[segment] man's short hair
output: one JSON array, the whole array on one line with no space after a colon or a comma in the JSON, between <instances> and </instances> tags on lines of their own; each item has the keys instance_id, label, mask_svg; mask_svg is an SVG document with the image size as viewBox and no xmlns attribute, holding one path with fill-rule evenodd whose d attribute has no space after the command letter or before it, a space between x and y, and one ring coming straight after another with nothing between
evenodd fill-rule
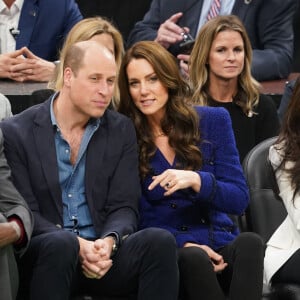
<instances>
[{"instance_id":1,"label":"man's short hair","mask_svg":"<svg viewBox=\"0 0 300 300\"><path fill-rule=\"evenodd\" d=\"M82 47L76 43L69 48L65 55L64 62L63 70L64 70L68 67L72 70L75 75L77 75L78 70L83 66L84 56L86 52L86 48Z\"/></svg>"}]
</instances>

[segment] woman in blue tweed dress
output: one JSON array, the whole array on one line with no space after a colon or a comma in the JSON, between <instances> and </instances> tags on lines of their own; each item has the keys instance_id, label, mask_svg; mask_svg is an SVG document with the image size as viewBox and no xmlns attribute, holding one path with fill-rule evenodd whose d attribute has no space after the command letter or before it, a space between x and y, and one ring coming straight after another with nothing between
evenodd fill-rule
<instances>
[{"instance_id":1,"label":"woman in blue tweed dress","mask_svg":"<svg viewBox=\"0 0 300 300\"><path fill-rule=\"evenodd\" d=\"M128 50L122 62L119 81L121 96L119 111L132 119L135 125L139 144L140 169L142 192L140 207L141 219L140 228L159 227L168 230L175 236L178 247L178 261L181 278L181 297L186 300L201 299L210 300L228 299L242 300L257 300L261 298L263 266L263 244L260 238L253 233L239 233L236 226L228 215L241 215L247 206L249 199L247 188L236 147L229 114L224 108L198 107L193 108L189 103L190 89L180 75L175 59L162 47L154 42L147 41L137 43Z\"/></svg>"}]
</instances>

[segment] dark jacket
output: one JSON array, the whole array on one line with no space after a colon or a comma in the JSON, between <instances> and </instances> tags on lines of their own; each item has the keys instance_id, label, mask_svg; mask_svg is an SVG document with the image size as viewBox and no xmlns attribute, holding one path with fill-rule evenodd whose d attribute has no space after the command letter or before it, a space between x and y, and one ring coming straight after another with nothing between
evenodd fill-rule
<instances>
[{"instance_id":1,"label":"dark jacket","mask_svg":"<svg viewBox=\"0 0 300 300\"><path fill-rule=\"evenodd\" d=\"M117 232L122 237L135 231L137 226L137 208L140 191L136 137L132 122L124 116L108 109L101 119L101 123L91 139L87 149L85 175L85 188L86 198L96 233L100 238L111 232ZM55 230L60 230L63 226L63 210L61 190L59 180L54 136L55 132L50 119L50 99L43 103L35 106L1 123L5 141L5 151L8 162L12 170L13 181L33 212L35 218L34 235Z\"/></svg>"},{"instance_id":2,"label":"dark jacket","mask_svg":"<svg viewBox=\"0 0 300 300\"><path fill-rule=\"evenodd\" d=\"M296 11L298 0L288 0L284 1L280 0L236 0L231 14L237 15L241 20L245 26L251 42L253 50L253 59L252 68L253 76L258 80L269 80L277 78L286 78L291 71L293 56L293 17ZM153 0L150 8L143 20L137 23L131 32L128 38L128 45L132 45L135 42L143 40L155 40L159 26L174 14L179 12L183 12L183 16L179 20L178 24L183 27L189 27L191 35L195 38L202 7L203 0L187 0L183 1L179 0ZM179 53L178 45L171 46L169 51L176 55Z\"/></svg>"},{"instance_id":3,"label":"dark jacket","mask_svg":"<svg viewBox=\"0 0 300 300\"><path fill-rule=\"evenodd\" d=\"M54 61L58 59L59 50L70 29L79 21L83 18L78 7L74 0L25 0L21 12L18 28L20 33L16 38L16 49L20 49L21 47L26 46L36 55L42 58L50 61Z\"/></svg>"}]
</instances>

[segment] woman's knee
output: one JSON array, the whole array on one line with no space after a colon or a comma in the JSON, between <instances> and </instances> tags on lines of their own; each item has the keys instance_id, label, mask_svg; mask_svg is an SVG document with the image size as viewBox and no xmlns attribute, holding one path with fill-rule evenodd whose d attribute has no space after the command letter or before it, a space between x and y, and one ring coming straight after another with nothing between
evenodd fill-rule
<instances>
[{"instance_id":1,"label":"woman's knee","mask_svg":"<svg viewBox=\"0 0 300 300\"><path fill-rule=\"evenodd\" d=\"M252 255L255 253L263 255L265 247L265 245L262 239L258 234L251 232L244 232L239 235L236 239L234 243L236 244L237 249L239 249L244 252L249 254Z\"/></svg>"},{"instance_id":2,"label":"woman's knee","mask_svg":"<svg viewBox=\"0 0 300 300\"><path fill-rule=\"evenodd\" d=\"M187 247L179 249L178 254L178 261L179 267L180 269L184 269L186 268L190 270L193 269L210 270L214 269L210 258L206 252L202 249L202 248L194 246L196 247Z\"/></svg>"}]
</instances>

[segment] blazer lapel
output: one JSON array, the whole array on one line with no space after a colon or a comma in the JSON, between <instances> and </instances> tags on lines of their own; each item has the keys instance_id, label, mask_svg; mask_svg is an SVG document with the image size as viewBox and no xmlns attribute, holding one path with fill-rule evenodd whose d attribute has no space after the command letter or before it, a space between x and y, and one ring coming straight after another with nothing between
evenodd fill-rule
<instances>
[{"instance_id":1,"label":"blazer lapel","mask_svg":"<svg viewBox=\"0 0 300 300\"><path fill-rule=\"evenodd\" d=\"M191 0L185 2L185 7L183 11L183 15L181 19L179 20L178 25L182 27L187 27L190 29L190 33L195 39L197 32L197 30L203 3L203 0Z\"/></svg>"},{"instance_id":2,"label":"blazer lapel","mask_svg":"<svg viewBox=\"0 0 300 300\"><path fill-rule=\"evenodd\" d=\"M37 0L25 0L23 4L22 11L20 17L19 24L19 28L21 28L20 33L16 38L16 49L29 45L29 44L34 27L38 16L39 10L39 8L37 4Z\"/></svg>"},{"instance_id":3,"label":"blazer lapel","mask_svg":"<svg viewBox=\"0 0 300 300\"><path fill-rule=\"evenodd\" d=\"M232 14L238 16L242 22L244 22L248 9L251 5L252 0L238 0L237 2L236 0L232 10Z\"/></svg>"},{"instance_id":4,"label":"blazer lapel","mask_svg":"<svg viewBox=\"0 0 300 300\"><path fill-rule=\"evenodd\" d=\"M89 207L93 207L92 198L92 193L96 178L95 174L101 170L102 163L107 144L108 135L108 131L106 122L105 117L106 113L102 118L99 127L94 134L89 144L87 151L86 159L85 176L85 183L86 189L85 189L87 200L89 204Z\"/></svg>"},{"instance_id":5,"label":"blazer lapel","mask_svg":"<svg viewBox=\"0 0 300 300\"><path fill-rule=\"evenodd\" d=\"M62 216L62 202L61 187L60 189L58 170L56 152L54 136L54 131L53 127L51 123L50 112L50 99L44 103L40 112L37 116L35 120L35 125L33 129L34 135L35 146L37 149L39 157L38 158L40 161L45 177L47 183L52 196L60 215Z\"/></svg>"}]
</instances>

